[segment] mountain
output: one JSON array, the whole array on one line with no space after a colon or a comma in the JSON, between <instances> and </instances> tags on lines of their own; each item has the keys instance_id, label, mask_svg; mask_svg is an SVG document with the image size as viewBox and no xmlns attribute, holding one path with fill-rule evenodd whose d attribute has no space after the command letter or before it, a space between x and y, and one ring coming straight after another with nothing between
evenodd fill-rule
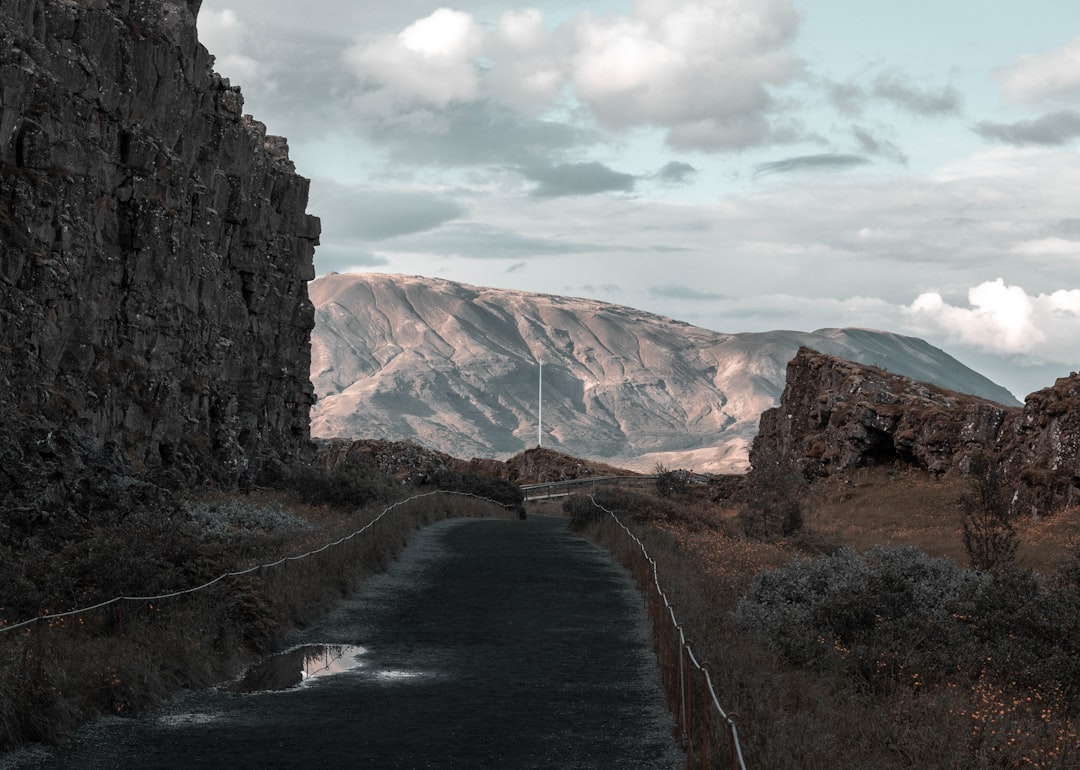
<instances>
[{"instance_id":1,"label":"mountain","mask_svg":"<svg viewBox=\"0 0 1080 770\"><path fill-rule=\"evenodd\" d=\"M723 334L631 308L591 300L471 286L425 277L366 273L329 274L308 285L315 308L311 377L318 399L312 411L312 436L411 440L458 457L505 457L537 444L540 367L543 363L543 446L641 471L657 464L719 472L742 472L762 412L776 405L783 390L787 363L802 346L1010 405L1018 403L1009 393L922 339L863 329Z\"/></svg>"}]
</instances>

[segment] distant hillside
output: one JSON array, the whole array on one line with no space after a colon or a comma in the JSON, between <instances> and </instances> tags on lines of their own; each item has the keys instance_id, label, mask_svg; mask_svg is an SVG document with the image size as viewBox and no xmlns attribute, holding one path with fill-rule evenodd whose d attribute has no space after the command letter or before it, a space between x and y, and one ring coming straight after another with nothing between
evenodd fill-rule
<instances>
[{"instance_id":1,"label":"distant hillside","mask_svg":"<svg viewBox=\"0 0 1080 770\"><path fill-rule=\"evenodd\" d=\"M648 470L657 462L706 471L735 472L745 469L748 449L763 411L778 404L789 359L803 346L1009 405L1018 404L1008 392L921 339L863 329L825 329L810 333L787 331L725 335L631 308L590 300L471 286L423 277L364 273L327 275L311 283L308 290L316 309L311 376L319 400L312 411L312 435L413 441L458 457L507 457L537 444L538 366L543 363L543 446L637 470Z\"/></svg>"}]
</instances>

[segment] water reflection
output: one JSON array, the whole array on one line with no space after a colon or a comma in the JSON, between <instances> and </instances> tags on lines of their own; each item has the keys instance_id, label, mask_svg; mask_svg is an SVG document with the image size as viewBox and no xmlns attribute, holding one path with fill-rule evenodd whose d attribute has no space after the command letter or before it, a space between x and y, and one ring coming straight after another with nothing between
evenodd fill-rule
<instances>
[{"instance_id":1,"label":"water reflection","mask_svg":"<svg viewBox=\"0 0 1080 770\"><path fill-rule=\"evenodd\" d=\"M240 678L226 688L231 692L246 693L292 689L311 679L343 672L360 666L360 656L365 652L364 648L350 645L305 645L271 657L252 667Z\"/></svg>"}]
</instances>

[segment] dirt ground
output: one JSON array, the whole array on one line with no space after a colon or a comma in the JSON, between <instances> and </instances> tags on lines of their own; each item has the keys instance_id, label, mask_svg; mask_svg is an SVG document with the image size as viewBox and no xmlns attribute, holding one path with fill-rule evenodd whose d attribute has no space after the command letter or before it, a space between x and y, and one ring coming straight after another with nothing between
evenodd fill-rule
<instances>
[{"instance_id":1,"label":"dirt ground","mask_svg":"<svg viewBox=\"0 0 1080 770\"><path fill-rule=\"evenodd\" d=\"M370 580L360 593L290 641L296 644L348 645L353 658L350 669L332 676L310 678L302 686L282 691L239 694L226 689L185 693L162 711L141 718L104 720L86 728L58 750L0 757L0 768L94 770L208 768L365 768L390 770L424 768L676 768L686 761L672 740L672 721L664 704L640 596L629 577L601 549L567 532L563 518L532 517L524 521L457 521L440 523L420 532L390 572Z\"/></svg>"}]
</instances>

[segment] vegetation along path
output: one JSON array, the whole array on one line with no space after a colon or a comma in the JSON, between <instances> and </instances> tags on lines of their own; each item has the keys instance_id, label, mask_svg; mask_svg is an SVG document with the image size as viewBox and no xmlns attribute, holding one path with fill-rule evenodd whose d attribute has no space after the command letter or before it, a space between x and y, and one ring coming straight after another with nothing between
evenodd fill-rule
<instances>
[{"instance_id":1,"label":"vegetation along path","mask_svg":"<svg viewBox=\"0 0 1080 770\"><path fill-rule=\"evenodd\" d=\"M640 595L630 578L600 548L568 532L562 519L537 517L526 520L458 520L436 524L419 533L388 573L368 580L361 592L294 638L296 644L329 645L314 652L314 668L346 666L346 672L314 677L291 689L240 694L224 689L183 694L165 710L138 720L114 718L85 729L62 752L15 765L21 768L297 768L675 768L684 760L672 740L672 724L664 703ZM286 668L308 667L301 656Z\"/></svg>"}]
</instances>

